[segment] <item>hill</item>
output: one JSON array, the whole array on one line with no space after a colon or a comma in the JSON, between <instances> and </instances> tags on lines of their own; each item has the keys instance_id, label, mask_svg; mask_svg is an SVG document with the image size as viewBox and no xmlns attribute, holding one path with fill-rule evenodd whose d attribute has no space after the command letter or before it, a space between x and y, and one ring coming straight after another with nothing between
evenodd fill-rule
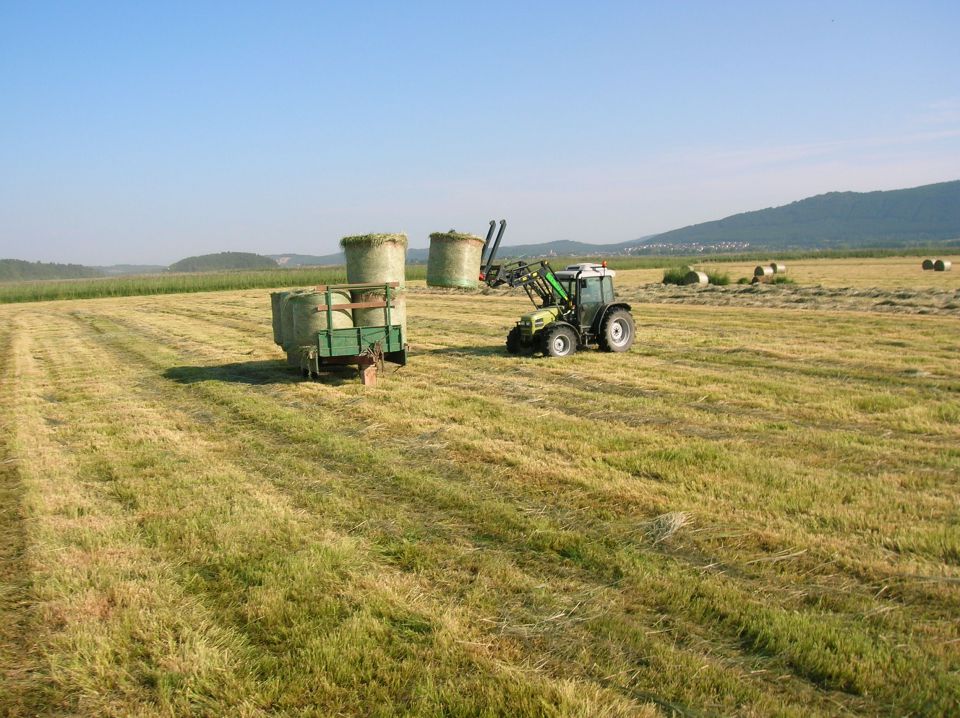
<instances>
[{"instance_id":1,"label":"hill","mask_svg":"<svg viewBox=\"0 0 960 718\"><path fill-rule=\"evenodd\" d=\"M929 244L960 237L960 180L898 190L866 192L832 192L805 199L783 206L748 212L667 232L641 242L649 248L671 249L679 245L716 245L724 243L748 243L751 247L781 249L887 247Z\"/></svg>"},{"instance_id":2,"label":"hill","mask_svg":"<svg viewBox=\"0 0 960 718\"><path fill-rule=\"evenodd\" d=\"M200 272L226 270L263 269L277 268L278 264L273 258L257 254L242 252L223 252L203 255L186 258L172 264L167 269L171 272Z\"/></svg>"},{"instance_id":3,"label":"hill","mask_svg":"<svg viewBox=\"0 0 960 718\"><path fill-rule=\"evenodd\" d=\"M580 241L562 240L533 244L501 246L500 257L656 255L737 252L768 249L777 250L884 248L923 246L960 241L960 180L898 190L865 192L832 192L800 200L787 205L737 214L724 218L619 243L594 244ZM320 256L291 254L271 255L282 266L334 265L345 262L342 252ZM407 261L414 263L427 261L427 248L410 248Z\"/></svg>"},{"instance_id":4,"label":"hill","mask_svg":"<svg viewBox=\"0 0 960 718\"><path fill-rule=\"evenodd\" d=\"M69 279L99 277L103 276L103 272L96 268L73 264L69 264L34 262L14 259L0 259L0 281L40 280L47 279Z\"/></svg>"}]
</instances>

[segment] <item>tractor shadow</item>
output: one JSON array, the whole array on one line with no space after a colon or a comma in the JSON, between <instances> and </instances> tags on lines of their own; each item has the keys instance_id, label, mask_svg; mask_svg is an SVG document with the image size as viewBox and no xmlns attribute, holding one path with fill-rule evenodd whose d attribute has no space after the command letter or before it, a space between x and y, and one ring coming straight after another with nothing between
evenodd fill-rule
<instances>
[{"instance_id":1,"label":"tractor shadow","mask_svg":"<svg viewBox=\"0 0 960 718\"><path fill-rule=\"evenodd\" d=\"M164 378L186 385L210 381L255 385L290 384L311 381L332 385L339 385L358 381L358 374L355 367L333 367L322 372L318 379L309 380L303 377L299 369L289 366L285 360L261 360L209 366L178 366L169 368L163 372Z\"/></svg>"}]
</instances>

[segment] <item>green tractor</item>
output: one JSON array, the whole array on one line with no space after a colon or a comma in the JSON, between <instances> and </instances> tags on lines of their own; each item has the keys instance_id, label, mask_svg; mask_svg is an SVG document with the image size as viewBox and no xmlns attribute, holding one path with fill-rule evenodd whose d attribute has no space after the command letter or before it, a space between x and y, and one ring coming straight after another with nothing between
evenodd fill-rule
<instances>
[{"instance_id":1,"label":"green tractor","mask_svg":"<svg viewBox=\"0 0 960 718\"><path fill-rule=\"evenodd\" d=\"M596 345L604 351L625 352L632 346L635 335L635 324L628 304L616 300L613 281L616 273L606 267L606 263L571 265L560 271L554 271L546 260L532 264L521 261L499 264L494 262L507 223L502 219L496 240L490 245L496 222L491 220L482 255L480 280L492 287L507 286L524 288L536 308L534 312L524 315L507 336L506 348L512 354L541 352L550 357L570 356L580 348Z\"/></svg>"}]
</instances>

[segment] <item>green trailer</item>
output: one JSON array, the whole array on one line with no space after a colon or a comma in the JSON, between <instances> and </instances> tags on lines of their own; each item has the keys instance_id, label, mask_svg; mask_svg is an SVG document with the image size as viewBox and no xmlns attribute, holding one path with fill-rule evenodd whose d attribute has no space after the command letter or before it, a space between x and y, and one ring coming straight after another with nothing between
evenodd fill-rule
<instances>
[{"instance_id":1,"label":"green trailer","mask_svg":"<svg viewBox=\"0 0 960 718\"><path fill-rule=\"evenodd\" d=\"M325 295L325 302L316 306L316 311L327 311L327 328L333 325L333 312L337 310L374 309L383 308L383 324L379 326L355 326L348 328L330 328L318 330L313 345L301 347L300 369L305 377L317 377L322 370L335 366L356 365L363 385L375 385L378 370L383 367L384 361L404 366L407 359L407 347L404 327L395 316L395 300L399 286L398 282L319 285L314 290ZM344 291L383 292L384 300L333 304L331 293Z\"/></svg>"}]
</instances>

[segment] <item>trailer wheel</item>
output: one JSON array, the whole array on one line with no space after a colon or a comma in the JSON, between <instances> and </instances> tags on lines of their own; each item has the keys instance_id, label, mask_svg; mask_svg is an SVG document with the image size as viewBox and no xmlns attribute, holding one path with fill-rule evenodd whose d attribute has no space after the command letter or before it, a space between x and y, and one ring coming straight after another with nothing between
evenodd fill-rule
<instances>
[{"instance_id":1,"label":"trailer wheel","mask_svg":"<svg viewBox=\"0 0 960 718\"><path fill-rule=\"evenodd\" d=\"M521 350L521 343L520 328L515 326L508 334L506 340L506 345L507 351L511 354L519 354Z\"/></svg>"},{"instance_id":2,"label":"trailer wheel","mask_svg":"<svg viewBox=\"0 0 960 718\"><path fill-rule=\"evenodd\" d=\"M605 316L600 327L599 344L602 350L610 352L624 352L630 349L633 343L635 335L635 325L631 314L623 309L616 309Z\"/></svg>"},{"instance_id":3,"label":"trailer wheel","mask_svg":"<svg viewBox=\"0 0 960 718\"><path fill-rule=\"evenodd\" d=\"M572 328L564 324L560 324L556 326L550 327L544 331L544 354L553 357L565 357L573 354L577 351L578 337Z\"/></svg>"}]
</instances>

